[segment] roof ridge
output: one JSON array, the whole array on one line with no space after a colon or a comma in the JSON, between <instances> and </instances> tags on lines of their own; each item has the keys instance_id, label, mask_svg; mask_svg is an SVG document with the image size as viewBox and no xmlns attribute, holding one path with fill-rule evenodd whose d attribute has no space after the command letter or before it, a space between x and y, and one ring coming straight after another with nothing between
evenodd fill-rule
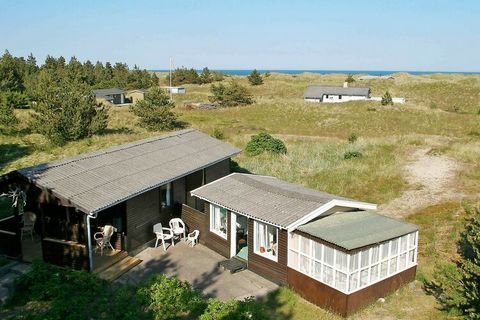
<instances>
[{"instance_id":1,"label":"roof ridge","mask_svg":"<svg viewBox=\"0 0 480 320\"><path fill-rule=\"evenodd\" d=\"M115 152L126 150L130 148L136 147L143 144L151 143L168 138L185 134L198 130L191 128L174 132L170 132L164 135L152 137L113 146L103 149L91 152L83 155L81 154L51 162L44 163L44 165L52 164L47 169L55 168L87 159L90 159ZM31 169L41 165L41 164L26 168L24 169Z\"/></svg>"}]
</instances>

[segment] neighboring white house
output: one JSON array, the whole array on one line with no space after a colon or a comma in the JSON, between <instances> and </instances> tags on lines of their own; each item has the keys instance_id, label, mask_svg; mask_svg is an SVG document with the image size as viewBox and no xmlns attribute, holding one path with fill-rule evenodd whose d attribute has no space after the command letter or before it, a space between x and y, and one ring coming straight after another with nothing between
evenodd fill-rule
<instances>
[{"instance_id":1,"label":"neighboring white house","mask_svg":"<svg viewBox=\"0 0 480 320\"><path fill-rule=\"evenodd\" d=\"M173 87L167 86L160 87L169 93L176 94L184 94L186 93L186 89L183 87L177 87L171 86Z\"/></svg>"},{"instance_id":2,"label":"neighboring white house","mask_svg":"<svg viewBox=\"0 0 480 320\"><path fill-rule=\"evenodd\" d=\"M345 102L355 100L366 100L370 98L371 94L370 88L366 87L348 87L348 85L345 81L343 87L337 86L318 86L316 85L307 87L304 93L304 100L311 102L319 102L328 103Z\"/></svg>"},{"instance_id":3,"label":"neighboring white house","mask_svg":"<svg viewBox=\"0 0 480 320\"><path fill-rule=\"evenodd\" d=\"M322 86L314 85L307 87L304 93L304 100L309 102L326 103L339 103L357 100L376 101L381 101L383 97L372 97L370 87L348 87L348 83L346 81L343 86ZM392 103L403 104L407 101L402 97L392 97Z\"/></svg>"}]
</instances>

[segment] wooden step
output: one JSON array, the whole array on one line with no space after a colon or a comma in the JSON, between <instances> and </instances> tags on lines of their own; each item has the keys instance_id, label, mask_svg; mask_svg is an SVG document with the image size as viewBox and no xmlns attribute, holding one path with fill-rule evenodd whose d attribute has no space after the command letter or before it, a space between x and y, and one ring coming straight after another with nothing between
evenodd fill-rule
<instances>
[{"instance_id":1,"label":"wooden step","mask_svg":"<svg viewBox=\"0 0 480 320\"><path fill-rule=\"evenodd\" d=\"M143 261L135 257L127 256L121 260L111 266L107 269L98 274L100 278L108 281L112 281L116 279L134 267L142 262Z\"/></svg>"},{"instance_id":2,"label":"wooden step","mask_svg":"<svg viewBox=\"0 0 480 320\"><path fill-rule=\"evenodd\" d=\"M109 256L104 257L106 262L102 263L100 266L94 268L94 273L98 274L109 268L113 265L122 260L128 256L127 252L123 251L121 251ZM94 259L94 264L95 262L95 257Z\"/></svg>"}]
</instances>

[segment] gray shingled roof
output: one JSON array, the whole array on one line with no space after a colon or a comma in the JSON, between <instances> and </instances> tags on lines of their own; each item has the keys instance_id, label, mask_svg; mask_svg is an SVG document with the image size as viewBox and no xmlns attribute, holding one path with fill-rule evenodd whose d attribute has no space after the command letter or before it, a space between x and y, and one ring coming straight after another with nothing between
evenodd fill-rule
<instances>
[{"instance_id":1,"label":"gray shingled roof","mask_svg":"<svg viewBox=\"0 0 480 320\"><path fill-rule=\"evenodd\" d=\"M312 86L308 86L304 93L304 98L321 98L322 96L327 94L332 95L342 95L359 96L363 96L368 97L370 93L370 88L366 87L350 87L328 86L319 86L316 85Z\"/></svg>"},{"instance_id":2,"label":"gray shingled roof","mask_svg":"<svg viewBox=\"0 0 480 320\"><path fill-rule=\"evenodd\" d=\"M238 213L281 227L285 228L318 208L334 199L347 200L348 199L322 192L306 188L302 186L286 182L274 177L235 173L215 181L192 191L192 195L199 197Z\"/></svg>"},{"instance_id":3,"label":"gray shingled roof","mask_svg":"<svg viewBox=\"0 0 480 320\"><path fill-rule=\"evenodd\" d=\"M110 88L106 89L101 89L93 90L93 94L98 98L107 98L112 95L120 94L124 94L125 92L126 91L116 88Z\"/></svg>"},{"instance_id":4,"label":"gray shingled roof","mask_svg":"<svg viewBox=\"0 0 480 320\"><path fill-rule=\"evenodd\" d=\"M232 146L193 129L188 129L111 148L58 161L18 170L19 173L38 186L50 190L54 195L68 200L77 207L88 213L94 213L195 171L238 154L240 150Z\"/></svg>"},{"instance_id":5,"label":"gray shingled roof","mask_svg":"<svg viewBox=\"0 0 480 320\"><path fill-rule=\"evenodd\" d=\"M338 212L298 227L298 230L319 238L348 250L352 250L379 243L388 240L399 237L418 230L418 227L412 224L395 219L375 212L367 211L355 211L351 212Z\"/></svg>"}]
</instances>

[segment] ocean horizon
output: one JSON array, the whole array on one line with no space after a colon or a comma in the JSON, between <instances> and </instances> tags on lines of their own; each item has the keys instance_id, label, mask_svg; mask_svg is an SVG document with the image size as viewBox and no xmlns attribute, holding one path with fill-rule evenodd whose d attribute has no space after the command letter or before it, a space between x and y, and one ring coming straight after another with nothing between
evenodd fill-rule
<instances>
[{"instance_id":1,"label":"ocean horizon","mask_svg":"<svg viewBox=\"0 0 480 320\"><path fill-rule=\"evenodd\" d=\"M392 74L397 73L406 73L414 75L443 74L456 74L475 75L480 74L480 71L473 71L469 72L463 71L423 71L389 70L330 70L308 69L257 69L258 72L262 73L271 72L289 74L315 73L322 74L362 74L376 76L383 76ZM230 75L244 76L250 74L253 69L210 69L210 71L219 71L225 74ZM169 69L152 69L148 71L157 72L169 72ZM198 73L202 71L201 69L197 69Z\"/></svg>"}]
</instances>

